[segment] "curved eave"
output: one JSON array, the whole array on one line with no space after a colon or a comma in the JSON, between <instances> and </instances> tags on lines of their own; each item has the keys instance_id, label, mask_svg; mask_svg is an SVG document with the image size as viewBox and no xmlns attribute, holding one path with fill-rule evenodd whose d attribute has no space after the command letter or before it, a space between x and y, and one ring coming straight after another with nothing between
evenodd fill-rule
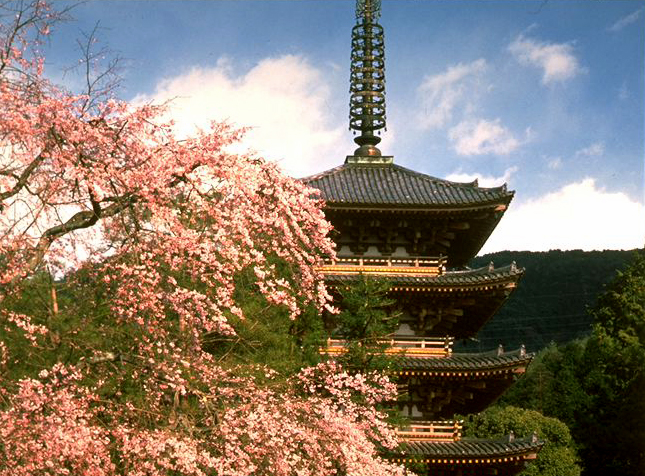
<instances>
[{"instance_id":1,"label":"curved eave","mask_svg":"<svg viewBox=\"0 0 645 476\"><path fill-rule=\"evenodd\" d=\"M526 353L523 348L507 353L496 351L476 354L456 353L446 357L433 358L412 356L403 356L396 359L397 366L401 369L399 373L406 376L447 377L475 378L490 376L495 376L507 373L522 374L535 356L531 353Z\"/></svg>"},{"instance_id":2,"label":"curved eave","mask_svg":"<svg viewBox=\"0 0 645 476\"><path fill-rule=\"evenodd\" d=\"M511 194L507 200L496 200L488 202L468 203L460 205L451 205L429 204L420 206L400 204L375 204L356 202L337 202L325 200L325 210L353 210L358 211L381 212L411 213L427 215L446 216L464 216L471 213L492 212L505 212L513 197L514 192L510 192Z\"/></svg>"},{"instance_id":3,"label":"curved eave","mask_svg":"<svg viewBox=\"0 0 645 476\"><path fill-rule=\"evenodd\" d=\"M545 442L533 437L523 438L486 439L464 438L458 441L435 442L431 441L420 441L402 442L399 448L400 453L391 455L389 459L399 462L415 462L439 465L480 466L494 464L505 464L535 459Z\"/></svg>"},{"instance_id":4,"label":"curved eave","mask_svg":"<svg viewBox=\"0 0 645 476\"><path fill-rule=\"evenodd\" d=\"M421 359L410 359L400 360L399 382L408 386L410 397L408 404L420 406L425 419L450 418L456 414L477 413L484 410L505 392L513 383L519 375L523 374L533 358L533 354L526 354L522 348L509 353L495 352L476 354L457 354L444 358L428 359L424 362L420 362ZM405 402L399 405L406 406Z\"/></svg>"},{"instance_id":5,"label":"curved eave","mask_svg":"<svg viewBox=\"0 0 645 476\"><path fill-rule=\"evenodd\" d=\"M393 164L345 164L322 173L299 179L309 186L320 190L328 208L372 209L417 211L426 213L435 211L440 212L450 211L475 210L509 204L515 192L507 190L506 185L492 188L479 187L477 181L466 183L452 182L424 174Z\"/></svg>"},{"instance_id":6,"label":"curved eave","mask_svg":"<svg viewBox=\"0 0 645 476\"><path fill-rule=\"evenodd\" d=\"M432 328L424 327L414 327L417 337L438 337L450 335L458 339L473 337L497 311L516 287L523 274L524 270L512 265L497 269L486 267L474 270L448 272L437 276L377 276L391 283L391 295L403 305L407 302L414 302L418 305L432 309L438 309L459 302L471 301L471 304L464 304L461 308L462 315L454 316L442 315L441 320L435 323ZM360 274L325 274L325 282L332 289L352 284L363 278Z\"/></svg>"},{"instance_id":7,"label":"curved eave","mask_svg":"<svg viewBox=\"0 0 645 476\"><path fill-rule=\"evenodd\" d=\"M525 270L512 265L500 268L484 267L472 270L458 271L450 271L434 276L421 275L417 276L411 275L398 275L394 273L390 275L379 275L378 278L386 280L391 283L393 291L411 291L445 293L452 293L460 291L485 291L501 287L515 286L523 274ZM325 273L325 283L332 287L341 286L362 280L362 274L341 274Z\"/></svg>"}]
</instances>

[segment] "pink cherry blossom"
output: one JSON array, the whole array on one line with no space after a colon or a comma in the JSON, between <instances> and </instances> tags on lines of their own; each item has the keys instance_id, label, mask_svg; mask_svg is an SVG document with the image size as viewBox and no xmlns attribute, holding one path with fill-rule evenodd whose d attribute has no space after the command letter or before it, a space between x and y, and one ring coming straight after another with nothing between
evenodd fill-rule
<instances>
[{"instance_id":1,"label":"pink cherry blossom","mask_svg":"<svg viewBox=\"0 0 645 476\"><path fill-rule=\"evenodd\" d=\"M18 5L18 15L2 16L0 34L0 476L70 475L97 476L126 475L403 475L403 469L379 457L381 449L396 447L395 435L379 407L396 396L396 388L383 374L349 374L333 362L306 369L287 379L270 368L231 367L203 349L204 335L234 338L233 317L244 319L237 297L235 276L246 270L270 306L281 306L296 320L305 306L329 307L330 299L316 266L335 254L317 193L281 173L275 165L253 155L228 153L227 147L239 139L245 130L218 122L191 138L179 140L164 117L164 105L135 107L118 99L66 92L43 78L44 60L35 49L59 15L44 1ZM66 286L93 291L81 296L90 310L75 316L79 323L71 329L51 324L60 318L54 287L47 312L16 312L3 305L19 298L24 287L42 270L66 279ZM54 355L58 363L48 364L45 357ZM92 339L80 338L88 327Z\"/></svg>"}]
</instances>

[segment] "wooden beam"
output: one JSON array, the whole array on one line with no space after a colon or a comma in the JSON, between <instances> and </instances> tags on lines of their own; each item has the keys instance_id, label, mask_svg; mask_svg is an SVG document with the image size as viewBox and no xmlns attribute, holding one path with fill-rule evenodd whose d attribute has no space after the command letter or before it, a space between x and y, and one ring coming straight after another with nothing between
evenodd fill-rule
<instances>
[{"instance_id":1,"label":"wooden beam","mask_svg":"<svg viewBox=\"0 0 645 476\"><path fill-rule=\"evenodd\" d=\"M456 236L457 235L453 232L447 231L443 231L439 233L440 236L446 239L451 240L455 238Z\"/></svg>"},{"instance_id":2,"label":"wooden beam","mask_svg":"<svg viewBox=\"0 0 645 476\"><path fill-rule=\"evenodd\" d=\"M464 315L464 311L461 309L450 308L450 309L445 310L445 313L449 315L458 316L462 316Z\"/></svg>"},{"instance_id":3,"label":"wooden beam","mask_svg":"<svg viewBox=\"0 0 645 476\"><path fill-rule=\"evenodd\" d=\"M468 222L457 222L455 223L451 223L449 226L450 228L460 230L466 230L470 229L470 223Z\"/></svg>"}]
</instances>

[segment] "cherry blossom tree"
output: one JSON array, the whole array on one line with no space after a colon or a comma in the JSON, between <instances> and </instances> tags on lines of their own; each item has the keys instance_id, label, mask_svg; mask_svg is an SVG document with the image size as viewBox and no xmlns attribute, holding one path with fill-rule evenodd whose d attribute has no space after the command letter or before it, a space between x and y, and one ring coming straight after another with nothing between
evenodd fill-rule
<instances>
[{"instance_id":1,"label":"cherry blossom tree","mask_svg":"<svg viewBox=\"0 0 645 476\"><path fill-rule=\"evenodd\" d=\"M281 309L295 322L305 308L320 310L330 301L316 267L334 252L316 192L281 174L275 165L252 155L231 154L227 149L245 130L218 123L190 138L177 139L161 105L135 106L108 96L115 91L105 72L96 72L90 46L83 51L88 83L86 94L73 94L50 83L43 74L44 59L39 52L41 40L64 14L42 1L3 4L0 39L0 475L252 475L402 474L403 469L378 457L379 450L396 446L394 435L378 406L395 397L396 387L378 373L348 375L337 365L328 363L302 369L294 375L280 375L267 365L233 363L204 344L236 339L235 323L246 318L237 279L242 273L252 277L250 284L270 309ZM45 278L50 294L29 294Z\"/></svg>"}]
</instances>

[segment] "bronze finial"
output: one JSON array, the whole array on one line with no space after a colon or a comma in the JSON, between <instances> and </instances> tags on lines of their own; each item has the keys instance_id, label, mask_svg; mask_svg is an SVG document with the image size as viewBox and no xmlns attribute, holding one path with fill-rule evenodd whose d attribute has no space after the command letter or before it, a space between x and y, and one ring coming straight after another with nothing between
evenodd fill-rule
<instances>
[{"instance_id":1,"label":"bronze finial","mask_svg":"<svg viewBox=\"0 0 645 476\"><path fill-rule=\"evenodd\" d=\"M385 90L384 35L383 28L377 23L380 15L380 0L356 0L356 17L357 23L352 30L352 40L350 82L350 109L349 122L350 128L361 133L353 140L360 146L353 154L358 157L380 157L382 152L375 146L382 140L373 133L385 127Z\"/></svg>"}]
</instances>

